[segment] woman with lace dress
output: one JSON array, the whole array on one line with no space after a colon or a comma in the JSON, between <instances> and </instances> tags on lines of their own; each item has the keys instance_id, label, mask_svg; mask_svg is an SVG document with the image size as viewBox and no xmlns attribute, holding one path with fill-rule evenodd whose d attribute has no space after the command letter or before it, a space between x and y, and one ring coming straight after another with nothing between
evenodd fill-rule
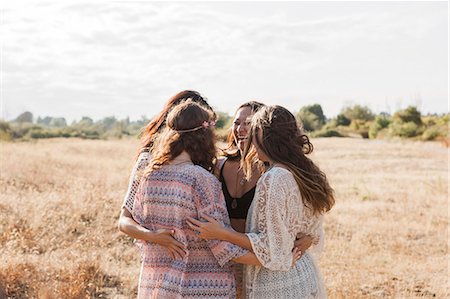
<instances>
[{"instance_id":1,"label":"woman with lace dress","mask_svg":"<svg viewBox=\"0 0 450 299\"><path fill-rule=\"evenodd\" d=\"M248 141L247 137L249 130L252 117L265 104L255 101L250 101L242 104L237 108L226 142L226 147L222 152L223 156L218 158L215 171L217 176L222 184L222 189L230 218L231 227L238 232L245 232L245 226L247 215L255 194L256 184L258 180L264 171L265 165L257 160L254 150L247 158L252 160L252 167L248 169L251 171L250 179L247 179L240 165L242 154ZM305 252L314 242L319 241L308 235L299 234L294 246L300 251ZM243 264L233 264L232 267L236 278L237 290L237 298L241 298L243 281Z\"/></svg>"},{"instance_id":2,"label":"woman with lace dress","mask_svg":"<svg viewBox=\"0 0 450 299\"><path fill-rule=\"evenodd\" d=\"M313 147L307 136L302 133L293 115L285 108L278 106L263 107L253 116L248 137L252 142L246 145L243 168L248 179L251 173L252 162L248 155L252 144L257 153L259 160L269 163L270 167L258 180L254 198L248 213L245 234L226 227L209 217L204 222L189 217L189 225L204 238L226 240L254 252L262 266L245 265L245 298L326 298L325 288L317 264L317 259L324 240L322 225L323 214L329 211L334 204L334 194L325 175L306 155L312 152ZM298 233L319 237L320 242L306 251L294 268L290 267L293 245Z\"/></svg>"}]
</instances>

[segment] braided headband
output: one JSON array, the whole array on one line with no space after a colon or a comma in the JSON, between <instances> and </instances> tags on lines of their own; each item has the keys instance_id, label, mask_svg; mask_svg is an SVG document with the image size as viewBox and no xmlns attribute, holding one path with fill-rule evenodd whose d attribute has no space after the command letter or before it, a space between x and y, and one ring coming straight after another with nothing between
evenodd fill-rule
<instances>
[{"instance_id":1,"label":"braided headband","mask_svg":"<svg viewBox=\"0 0 450 299\"><path fill-rule=\"evenodd\" d=\"M205 129L210 127L214 127L216 123L215 121L204 121L201 126L196 127L191 129L180 130L172 129L175 131L179 133L191 132L196 131L201 129Z\"/></svg>"}]
</instances>

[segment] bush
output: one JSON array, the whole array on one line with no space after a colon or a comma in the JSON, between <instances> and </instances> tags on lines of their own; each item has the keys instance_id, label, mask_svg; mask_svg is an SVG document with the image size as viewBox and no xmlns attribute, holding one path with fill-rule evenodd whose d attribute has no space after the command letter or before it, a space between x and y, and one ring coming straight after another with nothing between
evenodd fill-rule
<instances>
[{"instance_id":1,"label":"bush","mask_svg":"<svg viewBox=\"0 0 450 299\"><path fill-rule=\"evenodd\" d=\"M408 108L396 112L393 117L394 121L395 121L403 123L407 123L411 122L414 123L419 126L422 125L421 114L417 109L417 108L413 106L409 106Z\"/></svg>"},{"instance_id":2,"label":"bush","mask_svg":"<svg viewBox=\"0 0 450 299\"><path fill-rule=\"evenodd\" d=\"M317 132L315 132L311 135L314 137L344 137L343 135L336 130L330 129L324 129Z\"/></svg>"},{"instance_id":3,"label":"bush","mask_svg":"<svg viewBox=\"0 0 450 299\"><path fill-rule=\"evenodd\" d=\"M336 122L337 126L341 125L342 126L349 126L351 122L351 120L344 115L342 114L338 114L336 118Z\"/></svg>"},{"instance_id":4,"label":"bush","mask_svg":"<svg viewBox=\"0 0 450 299\"><path fill-rule=\"evenodd\" d=\"M10 141L13 139L12 136L12 130L10 126L7 122L4 121L0 121L0 140L5 141Z\"/></svg>"},{"instance_id":5,"label":"bush","mask_svg":"<svg viewBox=\"0 0 450 299\"><path fill-rule=\"evenodd\" d=\"M26 111L18 116L15 120L15 122L22 123L32 123L33 121L33 114L30 112Z\"/></svg>"},{"instance_id":6,"label":"bush","mask_svg":"<svg viewBox=\"0 0 450 299\"><path fill-rule=\"evenodd\" d=\"M218 141L225 142L227 138L229 131L229 129L221 128L215 130L216 137Z\"/></svg>"},{"instance_id":7,"label":"bush","mask_svg":"<svg viewBox=\"0 0 450 299\"><path fill-rule=\"evenodd\" d=\"M341 113L344 117L351 121L356 120L365 121L369 121L373 120L375 116L374 115L370 109L366 106L359 105L355 105L353 106L344 108Z\"/></svg>"},{"instance_id":8,"label":"bush","mask_svg":"<svg viewBox=\"0 0 450 299\"><path fill-rule=\"evenodd\" d=\"M217 129L221 129L226 128L230 125L231 125L231 121L234 119L226 113L222 112L217 112L217 114L218 118L215 126Z\"/></svg>"},{"instance_id":9,"label":"bush","mask_svg":"<svg viewBox=\"0 0 450 299\"><path fill-rule=\"evenodd\" d=\"M373 139L377 137L378 133L383 129L388 127L391 121L388 117L389 116L382 115L378 115L372 123L369 128L369 138Z\"/></svg>"},{"instance_id":10,"label":"bush","mask_svg":"<svg viewBox=\"0 0 450 299\"><path fill-rule=\"evenodd\" d=\"M436 125L425 129L421 136L421 140L425 141L438 140L442 140L448 137L449 132L448 131L448 127L446 126L440 126Z\"/></svg>"},{"instance_id":11,"label":"bush","mask_svg":"<svg viewBox=\"0 0 450 299\"><path fill-rule=\"evenodd\" d=\"M423 133L420 140L429 141L434 140L441 136L441 133L437 127L433 127L426 129Z\"/></svg>"},{"instance_id":12,"label":"bush","mask_svg":"<svg viewBox=\"0 0 450 299\"><path fill-rule=\"evenodd\" d=\"M369 138L369 129L371 124L372 123L364 120L355 119L351 121L350 127L354 132L358 134L362 137L365 138Z\"/></svg>"},{"instance_id":13,"label":"bush","mask_svg":"<svg viewBox=\"0 0 450 299\"><path fill-rule=\"evenodd\" d=\"M323 126L325 124L326 118L324 114L323 113L322 107L318 104L313 104L315 105L310 105L302 107L300 111L298 112L297 117L306 131L313 131L320 130Z\"/></svg>"},{"instance_id":14,"label":"bush","mask_svg":"<svg viewBox=\"0 0 450 299\"><path fill-rule=\"evenodd\" d=\"M393 122L389 128L392 136L397 136L401 137L408 138L414 137L420 135L422 132L420 126L415 123L414 121L403 123L396 121L398 122Z\"/></svg>"}]
</instances>

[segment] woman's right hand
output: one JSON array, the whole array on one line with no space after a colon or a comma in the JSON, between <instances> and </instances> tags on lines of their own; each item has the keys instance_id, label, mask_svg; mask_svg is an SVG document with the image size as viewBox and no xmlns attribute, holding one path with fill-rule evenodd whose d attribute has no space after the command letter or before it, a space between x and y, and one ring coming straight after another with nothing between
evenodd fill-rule
<instances>
[{"instance_id":1,"label":"woman's right hand","mask_svg":"<svg viewBox=\"0 0 450 299\"><path fill-rule=\"evenodd\" d=\"M295 247L292 253L292 262L291 267L295 267L296 264L298 260L302 257L303 253L299 248Z\"/></svg>"},{"instance_id":2,"label":"woman's right hand","mask_svg":"<svg viewBox=\"0 0 450 299\"><path fill-rule=\"evenodd\" d=\"M174 230L164 229L159 229L152 233L152 237L148 240L159 245L166 247L169 251L170 255L175 259L183 259L186 254L185 250L184 252L185 247L182 243L176 240L173 236L175 232Z\"/></svg>"}]
</instances>

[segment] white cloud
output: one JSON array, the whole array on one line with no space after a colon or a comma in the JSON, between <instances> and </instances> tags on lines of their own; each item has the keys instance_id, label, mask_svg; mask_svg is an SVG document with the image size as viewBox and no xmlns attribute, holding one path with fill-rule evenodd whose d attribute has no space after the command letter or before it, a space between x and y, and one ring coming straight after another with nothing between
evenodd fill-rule
<instances>
[{"instance_id":1,"label":"white cloud","mask_svg":"<svg viewBox=\"0 0 450 299\"><path fill-rule=\"evenodd\" d=\"M198 89L209 97L213 105L231 113L240 102L253 98L282 103L292 109L299 109L301 105L316 101L323 105L326 114L336 114L346 99L368 103L376 107L387 98L406 97L419 91L428 102L430 111L444 111L446 104L439 103L439 98L446 95L447 54L441 49L446 46L446 23L448 17L441 4L417 4L387 5L338 3L315 5L308 3L188 3L123 2L66 4L49 2L21 7L10 7L3 12L2 40L3 46L3 118L15 117L25 107L40 115L58 114L77 119L83 115L98 117L112 115L138 117L144 113L153 116L162 105L157 104L184 88ZM142 108L143 103L148 103L146 113Z\"/></svg>"}]
</instances>

